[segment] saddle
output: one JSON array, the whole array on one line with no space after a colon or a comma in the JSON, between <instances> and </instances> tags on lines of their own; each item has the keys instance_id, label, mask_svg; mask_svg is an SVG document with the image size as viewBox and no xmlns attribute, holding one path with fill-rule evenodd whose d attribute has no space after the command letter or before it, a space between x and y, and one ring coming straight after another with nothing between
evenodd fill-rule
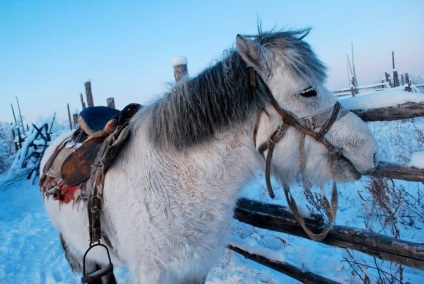
<instances>
[{"instance_id":1,"label":"saddle","mask_svg":"<svg viewBox=\"0 0 424 284\"><path fill-rule=\"evenodd\" d=\"M97 163L102 163L104 172L106 171L125 144L130 134L128 123L131 118L142 106L138 104L130 104L121 111L112 108L100 106L96 107L89 107L80 112L78 117L79 127L74 133L59 144L54 153L49 159L43 169L43 176L40 181L40 186L46 193L63 202L68 202L71 200L77 200L81 195L92 172L92 167L97 157Z\"/></svg>"}]
</instances>

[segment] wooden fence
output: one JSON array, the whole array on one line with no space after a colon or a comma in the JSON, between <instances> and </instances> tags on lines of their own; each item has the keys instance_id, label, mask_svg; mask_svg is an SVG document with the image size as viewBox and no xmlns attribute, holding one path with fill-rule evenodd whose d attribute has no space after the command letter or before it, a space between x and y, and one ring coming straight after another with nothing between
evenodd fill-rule
<instances>
[{"instance_id":1,"label":"wooden fence","mask_svg":"<svg viewBox=\"0 0 424 284\"><path fill-rule=\"evenodd\" d=\"M320 242L327 245L356 250L377 258L424 270L424 244L410 242L378 234L361 229L335 225L325 239ZM304 238L309 238L294 217L285 207L242 198L239 200L235 210L234 218L240 221L257 227L293 235ZM375 121L390 121L424 116L424 103L409 102L398 106L363 110L359 109L350 110L366 122ZM230 244L228 248L248 258L305 283L337 283L311 272L305 271L290 264L269 259L264 256L246 251ZM381 178L381 177L424 182L424 170L386 162L380 162L371 176ZM304 218L309 228L317 234L324 225L323 218L313 219ZM174 78L178 81L188 75L187 66L174 66ZM387 82L364 87L360 90L381 90L392 86ZM351 89L346 89L341 92L351 91Z\"/></svg>"},{"instance_id":2,"label":"wooden fence","mask_svg":"<svg viewBox=\"0 0 424 284\"><path fill-rule=\"evenodd\" d=\"M327 245L356 250L377 258L397 263L414 268L424 270L424 244L411 242L385 236L361 229L335 225L322 242ZM291 213L284 207L241 198L237 205L234 217L240 221L257 227L293 235L304 238L309 238ZM367 110L350 110L366 121L386 121L411 118L424 116L424 103L407 103L396 107L383 108ZM287 263L278 262L257 254L250 253L240 248L228 246L233 250L252 260L274 269L305 283L334 283L333 281L295 267ZM371 176L380 178L384 177L412 181L424 182L424 170L416 168L381 161ZM316 232L325 225L322 218L314 219L305 218L306 222L309 228Z\"/></svg>"},{"instance_id":3,"label":"wooden fence","mask_svg":"<svg viewBox=\"0 0 424 284\"><path fill-rule=\"evenodd\" d=\"M424 270L424 244L410 242L385 236L356 228L335 225L322 242L327 245L356 250L381 259ZM235 210L234 217L240 221L257 227L293 235L304 238L308 238L306 234L290 212L284 207L246 199L240 199ZM350 110L366 121L386 121L411 118L424 116L424 103L415 103L411 102L394 107L382 108L367 110ZM246 257L290 276L305 283L335 283L335 282L310 272L306 272L290 264L268 259L261 255L247 252L241 248L230 245L228 248ZM370 175L376 177L385 177L410 181L417 181L424 182L424 170L385 162L380 162L374 172ZM39 129L34 126L36 132L33 136L33 142L41 138L43 142L41 149L32 153L40 158L50 138L47 124ZM317 232L324 224L321 218L316 219L305 218L308 227ZM180 73L174 75L177 81L187 76L187 66L178 66L173 69ZM88 97L88 105L93 106L90 82L85 84ZM108 106L114 106L114 98L108 98ZM36 169L35 166L28 175L28 179ZM39 147L32 142L28 141L33 148ZM80 94L83 108L85 104Z\"/></svg>"}]
</instances>

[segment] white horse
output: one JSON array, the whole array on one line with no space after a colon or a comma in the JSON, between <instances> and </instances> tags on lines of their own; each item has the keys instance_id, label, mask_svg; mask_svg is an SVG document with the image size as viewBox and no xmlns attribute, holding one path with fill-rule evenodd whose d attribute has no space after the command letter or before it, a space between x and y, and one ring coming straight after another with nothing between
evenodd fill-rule
<instances>
[{"instance_id":1,"label":"white horse","mask_svg":"<svg viewBox=\"0 0 424 284\"><path fill-rule=\"evenodd\" d=\"M254 173L265 168L265 158L268 148L262 154L258 150L260 145L267 144L272 134L282 123L282 118L270 99L272 95L279 107L298 121L314 120L321 116L328 117L337 101L334 95L323 87L325 67L317 58L307 43L302 40L310 30L296 31L262 32L254 36L236 36L236 49L228 51L222 60L193 78L185 79L174 86L171 91L155 102L139 111L131 120L131 139L106 174L101 215L102 230L114 264L128 266L133 283L203 283L211 266L215 264L226 246L228 230L232 221L233 211L241 189ZM341 152L335 174L326 146L307 135L304 141L304 164L302 168L299 146L302 135L296 127L289 127L275 148L270 172L279 182L287 184L298 180L301 172L313 183L321 185L331 180L346 181L373 170L376 165L377 144L366 124L354 114L343 109L323 138ZM52 222L60 233L67 256L75 270L80 270L82 257L89 245L87 202L61 204L52 198L44 198L45 207ZM96 251L87 256L91 266L104 265L107 259L103 251ZM43 158L41 169L60 141L59 139L50 146ZM253 83L248 67L253 67L257 84L256 91ZM318 132L323 127L322 122L308 128ZM114 281L113 276L102 281Z\"/></svg>"}]
</instances>

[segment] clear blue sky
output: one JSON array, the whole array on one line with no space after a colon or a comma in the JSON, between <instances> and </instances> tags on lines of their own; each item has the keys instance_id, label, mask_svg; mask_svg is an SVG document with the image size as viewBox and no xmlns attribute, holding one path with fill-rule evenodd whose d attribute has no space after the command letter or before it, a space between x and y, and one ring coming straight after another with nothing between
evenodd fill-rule
<instances>
[{"instance_id":1,"label":"clear blue sky","mask_svg":"<svg viewBox=\"0 0 424 284\"><path fill-rule=\"evenodd\" d=\"M272 28L294 28L313 27L312 32L306 39L329 68L327 86L333 90L347 86L346 56L353 41L358 79L360 85L372 83L382 78L384 71L391 71L391 51L395 52L397 68L400 72L407 71L414 74L424 74L424 1L378 1L319 1L224 0L204 1L100 1L0 0L0 121L13 121L10 103L16 108L16 95L19 99L25 123L34 122L55 112L59 118L67 118L66 104L70 103L71 111L80 110L79 94L84 91L84 82L91 79L95 105L106 105L106 97L115 97L116 107L121 108L132 101L145 104L168 89L167 83L174 81L171 60L175 55L185 55L189 61L188 67L190 75L194 75L221 57L223 50L233 47L236 34L251 34L257 32L257 18L261 19L264 30Z\"/></svg>"}]
</instances>

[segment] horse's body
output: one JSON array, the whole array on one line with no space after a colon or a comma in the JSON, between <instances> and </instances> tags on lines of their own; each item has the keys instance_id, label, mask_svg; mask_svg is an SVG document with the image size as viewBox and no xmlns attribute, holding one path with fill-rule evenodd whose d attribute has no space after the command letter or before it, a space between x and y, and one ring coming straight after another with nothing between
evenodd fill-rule
<instances>
[{"instance_id":1,"label":"horse's body","mask_svg":"<svg viewBox=\"0 0 424 284\"><path fill-rule=\"evenodd\" d=\"M237 50L229 51L228 56L196 77L177 84L170 93L138 112L131 122L131 139L106 174L101 217L102 229L110 243L112 262L128 266L134 283L194 283L204 281L209 269L221 254L226 244L226 238L240 190L255 172L264 168L265 160L255 146L265 142L281 123L281 119L260 90L256 93L251 90L247 67L252 66L270 89L281 107L300 117L317 114L332 107L336 101L335 97L321 86L325 78L325 68L302 39L304 35L294 32L260 34L252 39L237 36ZM364 174L375 167L376 143L366 125L352 113L348 113L334 123L325 137L334 145L342 149L342 155L351 162L338 165L336 180L348 180L353 178L348 172L357 171ZM80 271L80 263L89 243L87 209L86 202L62 204L50 198L45 198L45 207L53 223L59 231L73 268ZM278 181L288 183L297 179L301 170L299 147L300 134L295 128L289 128L280 143L276 144L271 170ZM313 183L322 184L332 179L332 175L326 149L318 142L307 137L305 141L305 154L306 162L304 173ZM107 259L103 251L96 251L88 257L92 264L104 264ZM42 161L41 169L60 141L58 138L50 147ZM265 109L261 116L255 142L253 138L257 111ZM317 94L303 97L299 92L312 85Z\"/></svg>"}]
</instances>

